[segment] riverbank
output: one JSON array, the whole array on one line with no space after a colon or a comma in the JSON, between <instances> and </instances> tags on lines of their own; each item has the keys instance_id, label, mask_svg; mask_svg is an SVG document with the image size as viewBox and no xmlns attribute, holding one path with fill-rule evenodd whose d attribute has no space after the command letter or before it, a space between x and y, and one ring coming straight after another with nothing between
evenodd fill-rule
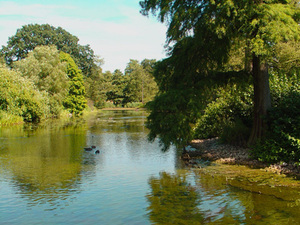
<instances>
[{"instance_id":1,"label":"riverbank","mask_svg":"<svg viewBox=\"0 0 300 225\"><path fill-rule=\"evenodd\" d=\"M291 163L289 164L285 162L274 164L270 164L261 162L250 157L250 149L246 148L229 145L220 143L219 138L211 138L213 139L199 140L193 140L191 143L192 148L188 148L185 154L182 155L182 158L187 166L196 167L200 167L197 163L197 159L202 159L224 164L240 165L244 165L253 168L258 168L275 173L288 175L289 176L294 176L300 179L300 167L295 165Z\"/></svg>"}]
</instances>

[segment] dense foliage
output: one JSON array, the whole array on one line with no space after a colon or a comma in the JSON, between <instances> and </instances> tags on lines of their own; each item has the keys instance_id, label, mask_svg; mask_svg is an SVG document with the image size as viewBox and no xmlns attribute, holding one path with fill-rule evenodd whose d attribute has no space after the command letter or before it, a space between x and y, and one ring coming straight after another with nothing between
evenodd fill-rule
<instances>
[{"instance_id":1,"label":"dense foliage","mask_svg":"<svg viewBox=\"0 0 300 225\"><path fill-rule=\"evenodd\" d=\"M41 92L36 88L34 84L31 80L21 76L18 72L14 71L2 64L0 66L0 124L5 124L5 120L9 120L9 118L12 118L12 123L25 121L32 122L38 122L45 118L49 113L49 99L47 93L43 91Z\"/></svg>"},{"instance_id":2,"label":"dense foliage","mask_svg":"<svg viewBox=\"0 0 300 225\"><path fill-rule=\"evenodd\" d=\"M62 52L60 52L60 60L67 63L66 72L69 79L69 82L68 93L66 97L63 102L64 107L76 116L81 115L83 111L87 106L86 104L87 102L85 96L85 89L83 81L83 76L81 72L78 68L74 61L69 54Z\"/></svg>"},{"instance_id":3,"label":"dense foliage","mask_svg":"<svg viewBox=\"0 0 300 225\"><path fill-rule=\"evenodd\" d=\"M150 140L159 136L165 146L172 144L186 145L193 137L208 137L224 135L224 140L242 143L252 144L265 138L269 128L266 119L271 108L271 94L269 84L269 69L273 74L276 69L286 72L296 68L298 60L294 53L298 51L292 48L299 45L300 32L299 25L299 3L295 1L237 1L227 0L213 1L201 0L191 1L187 0L181 1L144 0L140 2L142 14L147 15L151 12L168 25L167 40L171 50L170 57L158 63L155 74L159 87L159 94L149 106L152 111L148 121L148 126L150 130ZM240 75L245 74L246 79L241 82L231 82L234 77L233 70L242 70ZM162 99L172 99L176 101L169 108L164 105L168 103ZM217 76L226 74L227 79ZM181 94L181 98L175 97Z\"/></svg>"},{"instance_id":4,"label":"dense foliage","mask_svg":"<svg viewBox=\"0 0 300 225\"><path fill-rule=\"evenodd\" d=\"M273 107L269 114L267 119L270 130L265 138L254 147L253 156L263 161L272 162L282 161L287 162L295 162L300 163L300 133L299 129L300 125L300 69L297 73L291 76L284 75L282 74L271 77L271 82L273 101Z\"/></svg>"},{"instance_id":5,"label":"dense foliage","mask_svg":"<svg viewBox=\"0 0 300 225\"><path fill-rule=\"evenodd\" d=\"M71 55L80 69L82 70L84 75L89 76L92 74L94 68L96 67L95 62L96 57L93 51L89 45L83 46L78 43L79 39L62 28L60 27L56 28L47 24L28 24L30 25L25 25L20 29L18 29L15 35L9 38L7 46L2 46L2 49L0 50L1 54L9 65L26 57L31 50L35 49L35 47L43 45L47 46L51 45L55 45L59 51L65 52Z\"/></svg>"},{"instance_id":6,"label":"dense foliage","mask_svg":"<svg viewBox=\"0 0 300 225\"><path fill-rule=\"evenodd\" d=\"M31 83L23 87L28 87L28 91L36 91L36 97L31 99L33 101L42 101L34 105L28 100L23 104L14 102L21 98L21 93L11 90L9 86L3 86L0 92L0 96L7 96L6 92L14 96L13 101L8 99L0 101L1 113L1 120L0 124L12 123L26 121L39 121L45 118L55 117L59 117L63 114L67 115L72 114L77 117L82 114L83 110L87 108L87 101L90 108L117 107L136 107L141 106L154 98L157 91L157 86L152 75L155 60L144 59L141 63L136 60L130 60L124 74L119 70L115 70L112 74L109 70L103 73L101 67L103 60L94 55L93 50L88 46L82 46L78 44L79 39L75 36L69 33L60 27L56 28L47 24L30 24L18 29L15 35L9 38L7 45L2 47L0 51L1 59L0 57L1 66L6 70L1 74L17 74L16 77L22 77L25 83ZM6 78L10 82L15 83L12 75ZM40 112L33 110L34 106L38 110L42 110ZM11 68L7 70L5 63Z\"/></svg>"},{"instance_id":7,"label":"dense foliage","mask_svg":"<svg viewBox=\"0 0 300 225\"><path fill-rule=\"evenodd\" d=\"M33 51L29 53L27 57L19 61L16 61L12 66L21 73L25 77L29 79L34 83L38 90L47 92L49 96L50 106L50 113L54 116L58 116L63 109L63 102L67 96L69 85L69 79L66 73L66 63L62 62L60 58L59 52L55 46L37 46Z\"/></svg>"},{"instance_id":8,"label":"dense foliage","mask_svg":"<svg viewBox=\"0 0 300 225\"><path fill-rule=\"evenodd\" d=\"M140 64L137 60L132 60L128 63L124 74L119 70L115 70L111 77L111 84L110 89L107 93L107 100L112 101L114 105L124 107L134 105L131 103L139 103L142 105L148 102L153 99L157 92L157 85L154 80L153 73L153 69L155 64L155 60L144 59Z\"/></svg>"},{"instance_id":9,"label":"dense foliage","mask_svg":"<svg viewBox=\"0 0 300 225\"><path fill-rule=\"evenodd\" d=\"M230 75L231 79L226 83L221 82L220 85L217 85L214 90L215 96L214 100L208 103L196 123L194 130L194 138L198 138L203 139L215 137L222 137L222 140L228 143L241 145L245 145L249 136L252 121L253 111L253 87L251 84L251 80L248 74L243 72L237 72L235 73L231 72ZM218 76L220 79L220 73Z\"/></svg>"}]
</instances>

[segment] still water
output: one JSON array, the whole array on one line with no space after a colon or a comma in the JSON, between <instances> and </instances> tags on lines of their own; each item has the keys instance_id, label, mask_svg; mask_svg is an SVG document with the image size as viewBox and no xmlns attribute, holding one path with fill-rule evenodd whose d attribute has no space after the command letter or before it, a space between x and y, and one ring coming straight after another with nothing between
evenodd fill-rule
<instances>
[{"instance_id":1,"label":"still water","mask_svg":"<svg viewBox=\"0 0 300 225\"><path fill-rule=\"evenodd\" d=\"M228 172L237 168L230 166L210 165L204 161L202 170L183 169L174 146L166 152L161 151L158 142L148 143L147 138L148 131L145 127L146 112L124 111L113 111L99 113L87 119L63 124L56 122L34 126L0 128L0 224L107 224L111 225L126 224L284 224L300 224L300 191L297 181L293 181L293 186L280 185L280 178L272 175L267 178L259 172L252 176L246 168L240 167L233 173ZM86 152L83 147L96 146L92 151ZM244 170L247 176L235 174ZM224 175L219 171L227 171ZM99 150L99 154L94 153Z\"/></svg>"}]
</instances>

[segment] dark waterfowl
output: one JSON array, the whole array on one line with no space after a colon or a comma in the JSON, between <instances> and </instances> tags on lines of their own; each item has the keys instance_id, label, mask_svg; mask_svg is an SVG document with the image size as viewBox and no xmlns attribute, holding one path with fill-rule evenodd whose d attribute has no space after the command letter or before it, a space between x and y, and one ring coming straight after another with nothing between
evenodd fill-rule
<instances>
[{"instance_id":1,"label":"dark waterfowl","mask_svg":"<svg viewBox=\"0 0 300 225\"><path fill-rule=\"evenodd\" d=\"M97 147L93 145L90 147L94 149Z\"/></svg>"},{"instance_id":2,"label":"dark waterfowl","mask_svg":"<svg viewBox=\"0 0 300 225\"><path fill-rule=\"evenodd\" d=\"M97 150L96 149L95 154L99 154L100 152L101 151Z\"/></svg>"},{"instance_id":3,"label":"dark waterfowl","mask_svg":"<svg viewBox=\"0 0 300 225\"><path fill-rule=\"evenodd\" d=\"M90 147L84 147L84 150L87 151L91 151L93 149Z\"/></svg>"}]
</instances>

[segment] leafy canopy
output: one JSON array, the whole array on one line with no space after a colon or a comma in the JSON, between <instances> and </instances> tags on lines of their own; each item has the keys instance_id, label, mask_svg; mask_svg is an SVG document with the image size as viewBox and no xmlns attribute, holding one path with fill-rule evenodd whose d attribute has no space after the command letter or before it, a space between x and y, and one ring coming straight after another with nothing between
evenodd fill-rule
<instances>
[{"instance_id":1,"label":"leafy canopy","mask_svg":"<svg viewBox=\"0 0 300 225\"><path fill-rule=\"evenodd\" d=\"M14 62L13 67L22 74L22 76L27 78L31 80L36 86L40 91L45 91L49 94L50 100L51 113L56 116L60 113L63 108L62 104L67 95L69 86L69 79L66 73L66 63L61 62L58 51L55 46L39 46L29 53L27 57L19 61Z\"/></svg>"},{"instance_id":2,"label":"leafy canopy","mask_svg":"<svg viewBox=\"0 0 300 225\"><path fill-rule=\"evenodd\" d=\"M167 146L172 143L185 145L192 136L193 121L191 117L196 116L200 108L204 109L207 102L202 100L204 95L208 100L213 97L213 93L207 96L207 89L203 79L207 82L206 78L215 74L222 69L229 59L230 53L237 42L244 43L244 47L248 52L259 63L253 64L253 71L263 71L261 64L270 61L273 56L274 48L279 43L291 41L298 42L300 37L299 20L300 10L298 1L288 0L269 0L265 1L259 0L255 1L241 0L145 0L140 2L142 14L148 16L150 12L157 16L160 21L167 24L167 43L170 48L170 57L158 63L155 74L159 87L159 95L149 107L152 111L149 117L148 126L151 130L150 135L151 140L159 135L163 143ZM266 97L255 94L256 103ZM169 108L165 105L167 100L169 104ZM160 126L160 124L168 124L169 126ZM167 99L173 99L177 102L172 102ZM254 92L259 89L254 88ZM171 115L175 118L170 119ZM262 115L256 115L257 118Z\"/></svg>"},{"instance_id":3,"label":"leafy canopy","mask_svg":"<svg viewBox=\"0 0 300 225\"><path fill-rule=\"evenodd\" d=\"M55 45L58 50L65 52L71 55L80 68L86 76L90 76L94 67L96 67L95 63L96 57L93 51L89 45L83 46L78 43L79 39L62 28L60 27L56 28L47 24L28 24L30 25L25 25L20 29L18 29L15 35L9 38L6 46L2 46L1 54L5 59L7 64L11 65L15 61L21 60L27 56L35 47L43 45Z\"/></svg>"},{"instance_id":4,"label":"leafy canopy","mask_svg":"<svg viewBox=\"0 0 300 225\"><path fill-rule=\"evenodd\" d=\"M267 55L270 49L273 45L282 41L295 40L299 40L299 31L300 11L299 2L294 0L269 0L265 1L231 0L161 0L145 0L140 2L142 15L149 15L150 12L157 16L161 22L165 22L168 26L167 35L167 43L177 42L188 36L204 38L200 36L207 32L211 32L216 35L220 39L231 39L237 36L251 39L250 48L253 53L257 55ZM230 42L226 42L222 44L233 44ZM209 45L212 46L211 42Z\"/></svg>"},{"instance_id":5,"label":"leafy canopy","mask_svg":"<svg viewBox=\"0 0 300 225\"><path fill-rule=\"evenodd\" d=\"M82 73L81 72L78 68L71 56L69 54L62 52L60 52L60 59L62 62L66 62L67 64L66 72L70 81L69 82L69 87L68 94L63 104L70 112L76 116L82 114L83 110L86 108L87 104L86 105L87 102L85 98L85 90Z\"/></svg>"},{"instance_id":6,"label":"leafy canopy","mask_svg":"<svg viewBox=\"0 0 300 225\"><path fill-rule=\"evenodd\" d=\"M0 116L4 112L8 114L22 117L24 121L31 122L38 122L47 117L49 113L49 99L47 93L38 91L35 85L31 80L21 76L21 74L15 71L5 67L4 65L0 64Z\"/></svg>"}]
</instances>

